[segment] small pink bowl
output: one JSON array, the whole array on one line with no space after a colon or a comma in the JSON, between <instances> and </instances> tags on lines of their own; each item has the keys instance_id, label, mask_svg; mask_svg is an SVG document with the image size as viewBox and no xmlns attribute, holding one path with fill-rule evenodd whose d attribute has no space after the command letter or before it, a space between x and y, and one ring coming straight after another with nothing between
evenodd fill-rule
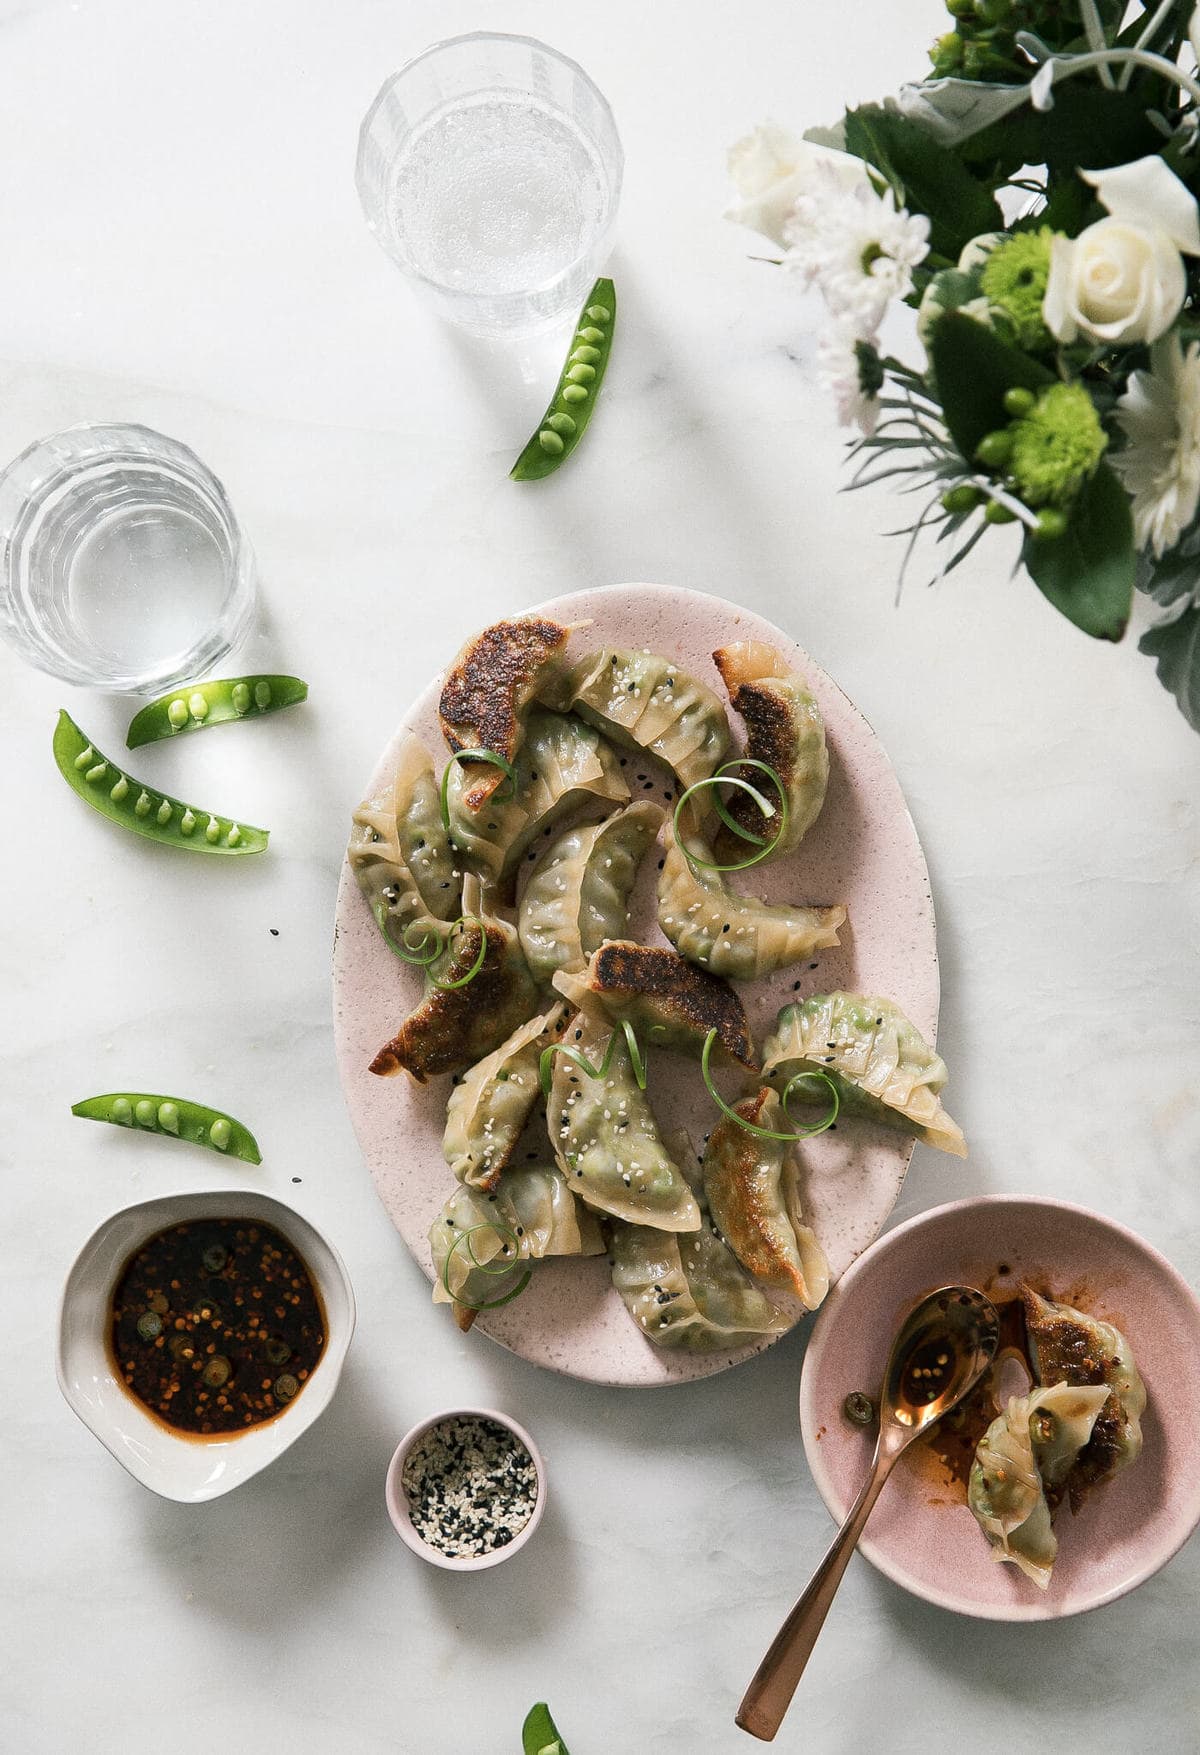
<instances>
[{"instance_id":1,"label":"small pink bowl","mask_svg":"<svg viewBox=\"0 0 1200 1755\"><path fill-rule=\"evenodd\" d=\"M1141 1458L1090 1497L1075 1517L1064 1511L1056 1522L1060 1551L1045 1594L1010 1565L998 1565L967 1507L963 1485L950 1481L931 1450L919 1442L901 1459L876 1506L859 1549L882 1573L915 1595L957 1613L993 1620L1034 1621L1069 1616L1113 1601L1142 1584L1177 1552L1200 1522L1200 1300L1175 1269L1148 1243L1116 1222L1079 1206L1035 1197L991 1196L942 1205L895 1228L859 1257L830 1293L816 1321L802 1370L800 1417L805 1450L819 1493L839 1523L867 1473L875 1435L847 1421L841 1403L852 1389L877 1395L896 1320L922 1293L948 1283L975 1284L993 1298L1013 1295L1026 1276L1040 1289L1116 1323L1128 1339L1148 1391Z\"/></svg>"},{"instance_id":2,"label":"small pink bowl","mask_svg":"<svg viewBox=\"0 0 1200 1755\"><path fill-rule=\"evenodd\" d=\"M454 1572L475 1572L493 1567L510 1558L528 1542L541 1519L546 1502L546 1475L542 1457L530 1434L512 1418L494 1410L475 1407L459 1407L441 1411L413 1427L400 1442L390 1461L385 1482L385 1504L393 1526L409 1548L429 1563ZM494 1422L509 1431L527 1450L533 1462L537 1483L537 1491L533 1510L527 1522L508 1543L485 1554L471 1557L451 1557L425 1541L413 1525L402 1476L405 1460L416 1443L430 1430L449 1420L468 1418Z\"/></svg>"}]
</instances>

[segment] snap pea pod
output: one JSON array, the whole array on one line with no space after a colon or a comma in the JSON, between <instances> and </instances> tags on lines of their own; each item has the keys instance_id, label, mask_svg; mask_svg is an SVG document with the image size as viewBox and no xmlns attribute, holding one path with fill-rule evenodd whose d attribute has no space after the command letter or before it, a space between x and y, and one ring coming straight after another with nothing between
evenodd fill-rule
<instances>
[{"instance_id":1,"label":"snap pea pod","mask_svg":"<svg viewBox=\"0 0 1200 1755\"><path fill-rule=\"evenodd\" d=\"M611 279L597 279L584 306L553 398L536 431L510 471L512 480L539 480L555 471L575 449L587 427L602 383L610 354L616 313L615 287Z\"/></svg>"},{"instance_id":2,"label":"snap pea pod","mask_svg":"<svg viewBox=\"0 0 1200 1755\"><path fill-rule=\"evenodd\" d=\"M569 1755L545 1703L537 1703L528 1713L523 1726L522 1735L524 1755Z\"/></svg>"},{"instance_id":3,"label":"snap pea pod","mask_svg":"<svg viewBox=\"0 0 1200 1755\"><path fill-rule=\"evenodd\" d=\"M244 1125L222 1112L186 1099L138 1092L121 1092L94 1096L73 1104L71 1113L78 1117L171 1136L190 1143L210 1147L225 1156L231 1156L256 1165L261 1163L261 1155L255 1137Z\"/></svg>"},{"instance_id":4,"label":"snap pea pod","mask_svg":"<svg viewBox=\"0 0 1200 1755\"><path fill-rule=\"evenodd\" d=\"M129 749L209 726L263 715L305 701L309 690L305 681L291 675L259 674L225 679L209 679L167 694L143 707L132 719L125 739Z\"/></svg>"},{"instance_id":5,"label":"snap pea pod","mask_svg":"<svg viewBox=\"0 0 1200 1755\"><path fill-rule=\"evenodd\" d=\"M266 849L270 832L185 804L130 777L97 750L63 709L54 734L53 749L58 769L73 790L101 814L124 827L163 844L209 854L230 855L258 853Z\"/></svg>"}]
</instances>

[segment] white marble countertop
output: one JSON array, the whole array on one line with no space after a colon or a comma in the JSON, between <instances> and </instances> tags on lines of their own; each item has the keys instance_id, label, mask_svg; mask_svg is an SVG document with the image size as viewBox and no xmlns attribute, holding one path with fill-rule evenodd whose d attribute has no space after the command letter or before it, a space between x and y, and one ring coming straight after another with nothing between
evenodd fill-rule
<instances>
[{"instance_id":1,"label":"white marble countertop","mask_svg":"<svg viewBox=\"0 0 1200 1755\"><path fill-rule=\"evenodd\" d=\"M3 1324L10 1400L1 1433L3 1609L0 1747L17 1755L175 1754L513 1752L527 1705L548 1696L575 1755L735 1751L734 1702L829 1531L797 1439L800 1335L726 1377L657 1393L609 1393L546 1374L453 1331L390 1227L361 1165L333 1069L328 971L333 897L349 808L404 704L473 626L565 588L641 577L730 595L788 625L860 704L892 753L925 844L937 900L954 1108L975 1148L966 1166L918 1148L897 1216L973 1190L1045 1190L1131 1223L1200 1282L1197 891L1199 746L1141 656L1085 642L1010 573L1006 540L932 592L917 569L897 608L894 501L840 495L840 437L814 384L814 308L746 254L753 240L721 224L724 145L764 114L808 125L915 72L941 14L933 0L810 6L453 0L173 0L0 2L0 194L6 221L0 347L0 455L80 418L139 419L190 442L226 480L262 563L264 609L246 660L308 677L311 706L254 732L188 743L185 788L274 827L269 859L201 871L87 820L51 771L49 735L60 702L116 745L127 704L64 689L0 651L7 829L1 838ZM217 1185L229 1172L167 1143L76 1126L69 1102L123 1082L212 1093L258 1128L267 1162L245 1179L296 1203L340 1244L358 1292L361 1327L331 1412L277 1467L225 1500L194 1510L154 1499L102 1452L58 1397L52 1359L58 1285L80 1241L109 1210L156 1190ZM623 330L587 452L538 492L515 492L504 471L539 411L557 342L537 354L534 379L427 321L361 223L351 176L357 121L384 76L430 39L482 25L540 33L583 61L614 103L629 161L618 254ZM1195 1631L1200 1547L1194 1544L1133 1598L1051 1628L987 1626L945 1617L854 1562L779 1747L827 1755L1013 1746L1198 1748ZM382 1511L382 1472L401 1429L452 1399L511 1408L545 1446L552 1497L538 1540L510 1566L472 1579L435 1574L399 1546Z\"/></svg>"}]
</instances>

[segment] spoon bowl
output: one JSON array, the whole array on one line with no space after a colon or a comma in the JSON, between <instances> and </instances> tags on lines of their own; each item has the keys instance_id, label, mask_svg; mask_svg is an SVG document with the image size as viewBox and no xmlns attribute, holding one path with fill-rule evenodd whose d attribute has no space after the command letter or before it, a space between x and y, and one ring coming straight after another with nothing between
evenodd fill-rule
<instances>
[{"instance_id":1,"label":"spoon bowl","mask_svg":"<svg viewBox=\"0 0 1200 1755\"><path fill-rule=\"evenodd\" d=\"M922 1298L904 1320L896 1336L888 1362L880 1408L881 1432L891 1424L901 1428L903 1448L954 1408L994 1359L999 1339L999 1316L993 1304L979 1290L964 1286L946 1286Z\"/></svg>"}]
</instances>

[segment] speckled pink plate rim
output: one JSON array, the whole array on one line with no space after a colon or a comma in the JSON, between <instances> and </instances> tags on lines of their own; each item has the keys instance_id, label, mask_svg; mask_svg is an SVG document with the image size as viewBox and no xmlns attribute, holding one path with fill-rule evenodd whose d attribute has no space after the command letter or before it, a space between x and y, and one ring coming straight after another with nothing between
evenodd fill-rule
<instances>
[{"instance_id":1,"label":"speckled pink plate rim","mask_svg":"<svg viewBox=\"0 0 1200 1755\"><path fill-rule=\"evenodd\" d=\"M874 1435L853 1431L840 1414L841 1399L851 1388L876 1388L897 1313L934 1284L968 1281L992 1258L1009 1267L1014 1286L1024 1271L1048 1275L1059 1292L1090 1273L1107 1278L1112 1294L1096 1293L1096 1309L1120 1322L1134 1351L1148 1390L1144 1452L1138 1463L1092 1497L1076 1519L1063 1514L1056 1524L1060 1545L1051 1585L1044 1596L1011 1566L996 1564L964 1503L931 1500L929 1475L906 1474L903 1462L882 1495L859 1550L879 1571L912 1594L955 1613L988 1620L1041 1621L1083 1613L1119 1599L1146 1581L1177 1553L1200 1523L1200 1296L1155 1247L1116 1220L1076 1204L1047 1197L995 1194L944 1204L896 1226L862 1254L831 1292L817 1319L805 1356L800 1389L800 1420L805 1452L818 1490L833 1519L840 1523L866 1469Z\"/></svg>"},{"instance_id":2,"label":"speckled pink plate rim","mask_svg":"<svg viewBox=\"0 0 1200 1755\"><path fill-rule=\"evenodd\" d=\"M826 808L798 854L765 869L755 889L778 901L802 873L803 900L848 902L851 922L844 947L743 991L759 1039L777 1007L792 997L797 973L807 992L838 986L893 995L931 1041L936 1037L939 991L934 917L927 870L914 825L889 760L863 715L813 659L781 628L726 600L679 587L635 584L588 589L513 612L594 624L575 637L580 648L607 643L663 650L725 695L710 652L736 639L761 639L777 646L808 678L825 716L831 754L831 779ZM368 1060L419 996L419 981L387 951L344 863L336 909L333 972L335 1041L342 1086L356 1135L383 1204L427 1277L433 1278L426 1231L452 1184L439 1150L444 1114L443 1080L420 1089L406 1079L380 1079L366 1072ZM691 1354L654 1348L630 1319L610 1283L607 1263L599 1259L543 1262L520 1300L478 1319L472 1334L485 1333L527 1360L581 1379L614 1386L651 1387L713 1375L762 1351L766 1340L731 1353ZM804 1157L808 1213L838 1275L878 1234L899 1196L913 1143L883 1129L857 1128L809 1142ZM697 1130L696 1077L688 1078L689 1063L665 1055L658 1063L654 1104L664 1127ZM439 673L415 701L378 761L364 794L387 772L402 732L414 729L440 758ZM640 931L664 943L652 922L653 858L642 871Z\"/></svg>"}]
</instances>

